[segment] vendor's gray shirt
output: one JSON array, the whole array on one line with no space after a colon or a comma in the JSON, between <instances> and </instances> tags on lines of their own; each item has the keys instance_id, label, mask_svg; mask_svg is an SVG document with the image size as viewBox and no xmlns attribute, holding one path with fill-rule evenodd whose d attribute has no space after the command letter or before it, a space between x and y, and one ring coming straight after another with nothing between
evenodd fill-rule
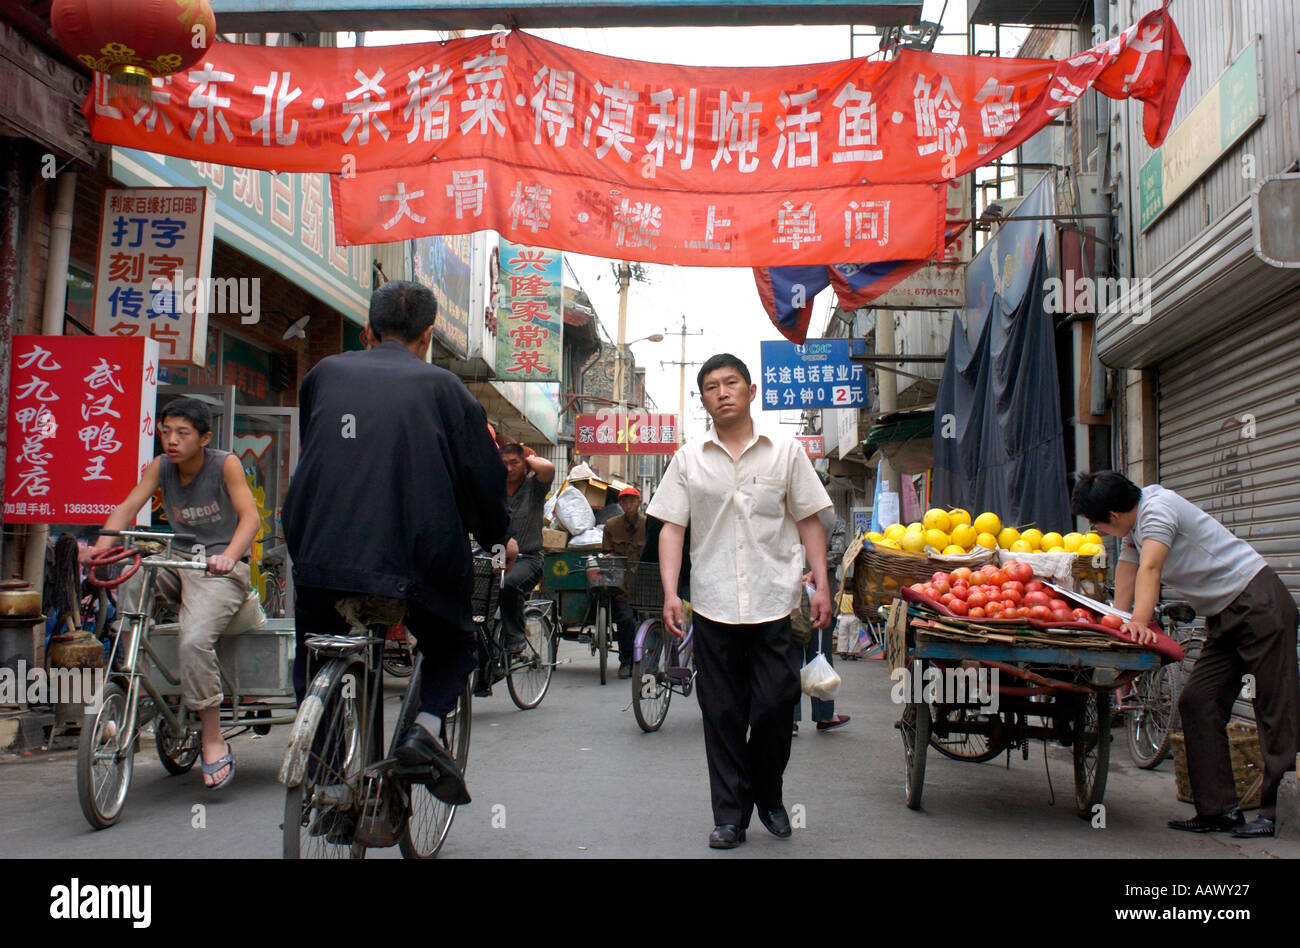
<instances>
[{"instance_id":1,"label":"vendor's gray shirt","mask_svg":"<svg viewBox=\"0 0 1300 948\"><path fill-rule=\"evenodd\" d=\"M542 519L548 486L541 483L533 472L529 472L514 494L508 496L511 535L516 539L520 553L534 553L542 550Z\"/></svg>"},{"instance_id":2,"label":"vendor's gray shirt","mask_svg":"<svg viewBox=\"0 0 1300 948\"><path fill-rule=\"evenodd\" d=\"M1176 493L1157 485L1142 487L1134 530L1123 539L1119 560L1137 563L1143 542L1152 538L1170 547L1162 571L1162 582L1177 591L1201 615L1207 617L1221 613L1267 564L1261 555L1208 514Z\"/></svg>"}]
</instances>

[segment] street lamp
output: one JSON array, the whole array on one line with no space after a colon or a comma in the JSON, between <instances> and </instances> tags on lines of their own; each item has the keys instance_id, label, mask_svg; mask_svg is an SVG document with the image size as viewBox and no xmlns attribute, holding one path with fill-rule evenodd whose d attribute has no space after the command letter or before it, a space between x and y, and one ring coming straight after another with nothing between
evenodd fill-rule
<instances>
[{"instance_id":1,"label":"street lamp","mask_svg":"<svg viewBox=\"0 0 1300 948\"><path fill-rule=\"evenodd\" d=\"M619 341L616 345L616 357L614 387L614 397L618 405L619 412L626 416L627 408L627 402L625 396L625 372L624 368L625 352L629 350L631 345L641 341L661 342L666 337L661 333L654 333L628 342ZM627 460L625 455L619 463L620 477L627 479Z\"/></svg>"}]
</instances>

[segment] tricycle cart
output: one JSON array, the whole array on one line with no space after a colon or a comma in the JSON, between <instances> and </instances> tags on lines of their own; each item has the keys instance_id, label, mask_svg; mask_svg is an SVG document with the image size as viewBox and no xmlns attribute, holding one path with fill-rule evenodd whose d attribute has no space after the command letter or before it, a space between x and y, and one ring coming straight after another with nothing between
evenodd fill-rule
<instances>
[{"instance_id":1,"label":"tricycle cart","mask_svg":"<svg viewBox=\"0 0 1300 948\"><path fill-rule=\"evenodd\" d=\"M554 599L557 624L563 637L589 643L592 655L599 655L600 683L606 684L608 658L613 632L612 597L623 590L626 580L627 565L625 557L608 555L597 551L546 552L542 582L543 595Z\"/></svg>"},{"instance_id":2,"label":"tricycle cart","mask_svg":"<svg viewBox=\"0 0 1300 948\"><path fill-rule=\"evenodd\" d=\"M949 758L979 762L1019 747L1026 760L1031 739L1053 740L1073 750L1076 811L1089 820L1103 797L1108 773L1112 717L1112 693L1138 675L1160 667L1161 655L1098 632L1061 629L1035 629L1024 623L970 622L948 619L917 604L896 599L890 610L887 631L888 656L893 677L904 681L902 717L896 725L903 738L907 807L920 808L928 747L934 746Z\"/></svg>"}]
</instances>

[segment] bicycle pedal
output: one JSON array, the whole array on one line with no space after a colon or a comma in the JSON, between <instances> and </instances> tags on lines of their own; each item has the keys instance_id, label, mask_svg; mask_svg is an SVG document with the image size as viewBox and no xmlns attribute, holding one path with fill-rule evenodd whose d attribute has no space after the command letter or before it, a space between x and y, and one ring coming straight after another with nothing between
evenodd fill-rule
<instances>
[{"instance_id":1,"label":"bicycle pedal","mask_svg":"<svg viewBox=\"0 0 1300 948\"><path fill-rule=\"evenodd\" d=\"M363 779L363 792L361 809L352 841L371 848L383 848L395 846L405 831L409 809L409 797L399 781L386 778L384 774L370 769Z\"/></svg>"}]
</instances>

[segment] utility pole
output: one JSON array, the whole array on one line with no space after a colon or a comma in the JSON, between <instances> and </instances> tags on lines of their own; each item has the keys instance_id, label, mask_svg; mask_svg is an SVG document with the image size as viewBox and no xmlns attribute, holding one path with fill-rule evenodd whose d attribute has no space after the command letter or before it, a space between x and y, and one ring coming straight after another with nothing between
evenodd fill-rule
<instances>
[{"instance_id":1,"label":"utility pole","mask_svg":"<svg viewBox=\"0 0 1300 948\"><path fill-rule=\"evenodd\" d=\"M703 331L692 333L687 332L686 318L683 313L679 334L681 338L680 361L661 361L661 366L672 364L678 365L680 370L679 387L679 408L677 428L677 444L684 443L684 427L686 419L686 407L685 403L686 389L686 367L702 364L698 362L687 362L686 357L686 336L691 335L704 335Z\"/></svg>"}]
</instances>

